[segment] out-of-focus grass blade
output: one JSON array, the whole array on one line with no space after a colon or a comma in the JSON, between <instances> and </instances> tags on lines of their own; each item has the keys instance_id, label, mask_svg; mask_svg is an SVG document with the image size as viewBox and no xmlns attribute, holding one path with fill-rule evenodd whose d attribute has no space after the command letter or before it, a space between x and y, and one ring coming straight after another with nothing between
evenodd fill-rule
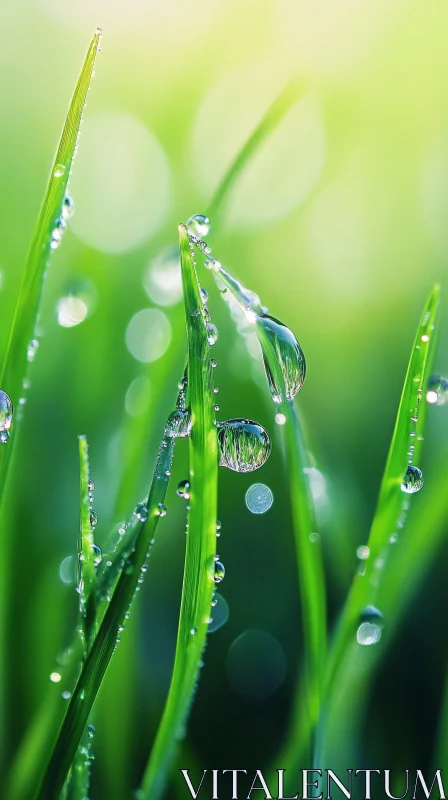
<instances>
[{"instance_id":1,"label":"out-of-focus grass blade","mask_svg":"<svg viewBox=\"0 0 448 800\"><path fill-rule=\"evenodd\" d=\"M382 576L382 569L390 547L390 538L397 535L404 526L411 495L402 491L402 485L410 462L415 466L419 464L427 408L424 395L424 390L430 371L436 343L436 322L440 292L439 286L435 286L430 293L419 324L412 350L379 496L368 544L370 554L365 563L365 573L356 575L342 614L330 655L327 676L328 691L346 649L355 635L360 615L364 608L377 603L377 596Z\"/></svg>"},{"instance_id":2,"label":"out-of-focus grass blade","mask_svg":"<svg viewBox=\"0 0 448 800\"><path fill-rule=\"evenodd\" d=\"M234 184L262 143L278 125L287 113L303 94L306 87L304 80L295 76L283 89L266 112L258 125L241 148L219 185L207 209L209 216L214 220L223 206Z\"/></svg>"},{"instance_id":3,"label":"out-of-focus grass blade","mask_svg":"<svg viewBox=\"0 0 448 800\"><path fill-rule=\"evenodd\" d=\"M192 420L190 440L190 505L182 597L174 668L167 702L138 796L147 800L158 800L162 795L179 734L185 724L196 685L202 653L206 639L214 586L214 558L216 550L217 492L218 468L218 447L214 413L213 374L204 312L191 248L186 228L180 225L180 244L188 345L188 394Z\"/></svg>"},{"instance_id":4,"label":"out-of-focus grass blade","mask_svg":"<svg viewBox=\"0 0 448 800\"><path fill-rule=\"evenodd\" d=\"M91 484L89 474L88 444L85 435L80 435L79 440L80 470L80 529L78 545L78 590L80 598L80 626L86 656L96 632L95 628L96 622L96 583L95 560L95 548L93 528L94 513L91 508Z\"/></svg>"},{"instance_id":5,"label":"out-of-focus grass blade","mask_svg":"<svg viewBox=\"0 0 448 800\"><path fill-rule=\"evenodd\" d=\"M64 200L77 142L80 125L101 36L101 30L97 29L88 50L69 109L33 237L20 289L15 308L6 349L0 368L0 386L11 398L14 407L18 408L28 367L28 353L30 342L34 339L45 274L52 248L53 236L57 223L62 217ZM3 491L14 437L14 430L17 424L13 422L11 433L11 441L6 445L0 446L0 499Z\"/></svg>"}]
</instances>

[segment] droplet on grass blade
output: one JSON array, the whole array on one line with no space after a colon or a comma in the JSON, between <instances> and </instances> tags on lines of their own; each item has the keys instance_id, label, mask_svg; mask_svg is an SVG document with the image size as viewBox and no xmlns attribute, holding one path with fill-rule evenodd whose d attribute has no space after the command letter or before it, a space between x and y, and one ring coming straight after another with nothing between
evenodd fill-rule
<instances>
[{"instance_id":1,"label":"droplet on grass blade","mask_svg":"<svg viewBox=\"0 0 448 800\"><path fill-rule=\"evenodd\" d=\"M225 576L225 568L223 564L223 563L218 560L216 561L215 559L214 566L214 579L215 583L221 583Z\"/></svg>"},{"instance_id":2,"label":"droplet on grass blade","mask_svg":"<svg viewBox=\"0 0 448 800\"><path fill-rule=\"evenodd\" d=\"M37 351L39 347L39 343L37 339L32 339L29 344L28 346L27 355L27 359L29 363L33 362Z\"/></svg>"},{"instance_id":3,"label":"droplet on grass blade","mask_svg":"<svg viewBox=\"0 0 448 800\"><path fill-rule=\"evenodd\" d=\"M424 483L423 476L421 471L418 467L409 465L407 469L403 480L401 486L402 491L409 494L415 493L419 491L423 487Z\"/></svg>"},{"instance_id":4,"label":"droplet on grass blade","mask_svg":"<svg viewBox=\"0 0 448 800\"><path fill-rule=\"evenodd\" d=\"M208 324L207 327L207 339L210 346L212 346L217 342L218 336L218 330L216 326L212 324Z\"/></svg>"},{"instance_id":5,"label":"droplet on grass blade","mask_svg":"<svg viewBox=\"0 0 448 800\"><path fill-rule=\"evenodd\" d=\"M254 471L263 465L269 457L271 449L271 442L267 432L259 423L246 419L232 419L222 423L217 423L218 431L218 441L220 453L219 458L219 465L241 473Z\"/></svg>"},{"instance_id":6,"label":"droplet on grass blade","mask_svg":"<svg viewBox=\"0 0 448 800\"><path fill-rule=\"evenodd\" d=\"M207 236L210 230L210 221L208 217L201 214L197 214L190 217L187 222L187 228L188 234L200 239L202 239Z\"/></svg>"},{"instance_id":7,"label":"droplet on grass blade","mask_svg":"<svg viewBox=\"0 0 448 800\"><path fill-rule=\"evenodd\" d=\"M182 498L186 500L190 499L190 493L189 491L190 487L190 483L188 480L184 480L179 482L177 489L177 495Z\"/></svg>"},{"instance_id":8,"label":"droplet on grass blade","mask_svg":"<svg viewBox=\"0 0 448 800\"><path fill-rule=\"evenodd\" d=\"M439 375L430 376L428 383L428 390L426 394L426 399L428 403L440 406L445 405L448 400L448 380Z\"/></svg>"},{"instance_id":9,"label":"droplet on grass blade","mask_svg":"<svg viewBox=\"0 0 448 800\"><path fill-rule=\"evenodd\" d=\"M176 437L185 437L189 436L191 432L192 422L190 413L179 410L176 410L170 414L166 428L166 435L171 438Z\"/></svg>"},{"instance_id":10,"label":"droplet on grass blade","mask_svg":"<svg viewBox=\"0 0 448 800\"><path fill-rule=\"evenodd\" d=\"M212 609L210 621L208 625L209 634L218 630L227 622L229 616L229 607L225 599L220 594L215 594L212 603Z\"/></svg>"},{"instance_id":11,"label":"droplet on grass blade","mask_svg":"<svg viewBox=\"0 0 448 800\"><path fill-rule=\"evenodd\" d=\"M13 404L8 394L4 391L0 389L0 443L4 443L8 440L13 418Z\"/></svg>"},{"instance_id":12,"label":"droplet on grass blade","mask_svg":"<svg viewBox=\"0 0 448 800\"><path fill-rule=\"evenodd\" d=\"M135 516L139 519L140 522L146 522L148 518L148 509L146 505L142 503L142 504L137 505L137 506L134 512Z\"/></svg>"},{"instance_id":13,"label":"droplet on grass blade","mask_svg":"<svg viewBox=\"0 0 448 800\"><path fill-rule=\"evenodd\" d=\"M278 320L268 315L258 315L256 323L259 333L259 337L262 349L264 363L272 398L277 405L285 400L290 401L297 395L304 383L306 372L306 364L303 352L296 338L290 329ZM278 365L278 369L271 368L273 363Z\"/></svg>"}]
</instances>

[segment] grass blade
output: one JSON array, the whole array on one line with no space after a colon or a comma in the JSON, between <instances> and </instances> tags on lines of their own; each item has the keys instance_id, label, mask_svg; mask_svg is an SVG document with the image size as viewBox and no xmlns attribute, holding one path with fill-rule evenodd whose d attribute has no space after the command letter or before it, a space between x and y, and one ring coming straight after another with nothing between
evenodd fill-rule
<instances>
[{"instance_id":1,"label":"grass blade","mask_svg":"<svg viewBox=\"0 0 448 800\"><path fill-rule=\"evenodd\" d=\"M90 499L91 492L90 487L88 449L88 444L85 435L79 437L80 473L80 532L78 546L78 562L79 566L78 589L80 600L80 630L83 641L85 655L87 655L96 632L96 581L95 558L95 548L92 519L92 513Z\"/></svg>"},{"instance_id":2,"label":"grass blade","mask_svg":"<svg viewBox=\"0 0 448 800\"><path fill-rule=\"evenodd\" d=\"M427 406L424 400L424 390L431 368L436 342L436 323L440 292L439 286L435 286L430 293L418 327L409 362L392 439L380 490L378 502L368 543L370 553L364 575L356 575L343 611L330 655L326 683L330 687L345 651L355 633L360 613L367 605L375 605L381 577L381 568L390 549L389 540L404 524L409 504L409 495L402 492L401 488L410 460L414 465L418 462L421 451Z\"/></svg>"},{"instance_id":3,"label":"grass blade","mask_svg":"<svg viewBox=\"0 0 448 800\"><path fill-rule=\"evenodd\" d=\"M62 217L64 200L77 142L82 116L99 46L101 30L97 29L88 50L69 109L31 244L21 285L13 316L5 354L0 369L0 387L10 395L14 407L18 409L19 399L23 393L23 385L28 369L28 352L30 343L34 338L46 269L52 249L53 235L58 222ZM0 500L4 489L16 425L13 424L9 446L0 446ZM61 232L64 223L60 225Z\"/></svg>"},{"instance_id":4,"label":"grass blade","mask_svg":"<svg viewBox=\"0 0 448 800\"><path fill-rule=\"evenodd\" d=\"M162 794L179 734L185 723L196 685L201 657L207 634L211 604L214 588L214 559L216 548L218 450L214 411L213 389L214 381L202 301L186 226L180 225L180 244L188 345L188 388L192 422L190 441L190 505L183 588L174 667L169 693L162 719L143 779L139 796L148 800L157 800Z\"/></svg>"},{"instance_id":5,"label":"grass blade","mask_svg":"<svg viewBox=\"0 0 448 800\"><path fill-rule=\"evenodd\" d=\"M260 122L241 148L219 185L209 205L208 214L214 220L223 206L234 184L251 159L263 142L275 129L287 113L303 94L305 87L304 81L298 78L294 78L285 86L264 115Z\"/></svg>"}]
</instances>

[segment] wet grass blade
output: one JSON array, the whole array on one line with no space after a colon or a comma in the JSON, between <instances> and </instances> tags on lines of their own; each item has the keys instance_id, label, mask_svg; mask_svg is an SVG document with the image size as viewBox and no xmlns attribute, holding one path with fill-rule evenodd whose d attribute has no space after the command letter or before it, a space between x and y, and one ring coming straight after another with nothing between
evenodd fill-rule
<instances>
[{"instance_id":1,"label":"wet grass blade","mask_svg":"<svg viewBox=\"0 0 448 800\"><path fill-rule=\"evenodd\" d=\"M13 317L6 349L0 368L0 386L11 398L14 408L19 408L19 399L23 393L23 385L28 369L28 351L30 342L34 339L45 274L52 248L53 234L58 221L62 218L64 200L77 142L82 116L99 46L101 31L97 29L88 50L69 109L31 244ZM11 429L11 440L7 446L0 446L0 500L4 488L17 421Z\"/></svg>"},{"instance_id":2,"label":"wet grass blade","mask_svg":"<svg viewBox=\"0 0 448 800\"><path fill-rule=\"evenodd\" d=\"M186 227L180 225L180 244L188 345L188 396L192 419L190 442L190 493L184 577L174 668L168 698L138 796L147 800L157 800L161 797L179 736L185 724L194 693L207 632L214 586L214 559L216 548L218 449L214 410L213 387L214 383L206 325L196 272Z\"/></svg>"},{"instance_id":3,"label":"wet grass blade","mask_svg":"<svg viewBox=\"0 0 448 800\"><path fill-rule=\"evenodd\" d=\"M209 216L214 221L226 201L231 190L239 176L243 171L263 142L275 129L288 112L303 94L306 86L304 81L296 77L287 84L271 105L253 132L241 148L219 185L207 209Z\"/></svg>"},{"instance_id":4,"label":"wet grass blade","mask_svg":"<svg viewBox=\"0 0 448 800\"><path fill-rule=\"evenodd\" d=\"M80 531L78 545L78 589L80 600L80 628L86 656L96 633L96 582L95 559L95 549L90 498L90 487L88 445L86 437L82 435L78 437L79 443L80 469Z\"/></svg>"},{"instance_id":5,"label":"wet grass blade","mask_svg":"<svg viewBox=\"0 0 448 800\"><path fill-rule=\"evenodd\" d=\"M439 286L435 286L429 296L418 327L410 358L377 505L368 543L370 555L366 562L365 573L356 575L343 611L330 654L327 675L327 684L329 692L337 670L346 650L355 634L360 613L367 605L375 605L382 575L381 570L390 548L389 539L404 527L411 495L403 492L401 487L411 460L414 466L418 465L423 439L427 406L424 396L424 388L430 373L436 342L436 323L440 292Z\"/></svg>"}]
</instances>

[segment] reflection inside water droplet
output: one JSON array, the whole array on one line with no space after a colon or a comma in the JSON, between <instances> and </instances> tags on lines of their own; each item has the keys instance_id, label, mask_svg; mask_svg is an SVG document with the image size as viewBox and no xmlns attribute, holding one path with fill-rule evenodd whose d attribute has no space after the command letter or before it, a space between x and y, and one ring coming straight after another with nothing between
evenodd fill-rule
<instances>
[{"instance_id":1,"label":"reflection inside water droplet","mask_svg":"<svg viewBox=\"0 0 448 800\"><path fill-rule=\"evenodd\" d=\"M418 492L423 487L424 483L423 476L421 471L418 467L410 465L407 469L401 487L402 491L409 494Z\"/></svg>"},{"instance_id":2,"label":"reflection inside water droplet","mask_svg":"<svg viewBox=\"0 0 448 800\"><path fill-rule=\"evenodd\" d=\"M237 472L251 472L262 466L267 460L270 454L271 444L267 431L259 424L253 421L245 419L234 419L218 424L218 440L220 452L219 465Z\"/></svg>"},{"instance_id":3,"label":"reflection inside water droplet","mask_svg":"<svg viewBox=\"0 0 448 800\"><path fill-rule=\"evenodd\" d=\"M187 222L187 229L189 234L197 238L202 239L207 236L210 230L210 221L208 217L201 214L197 214L190 217Z\"/></svg>"},{"instance_id":4,"label":"reflection inside water droplet","mask_svg":"<svg viewBox=\"0 0 448 800\"><path fill-rule=\"evenodd\" d=\"M8 394L4 391L0 389L0 443L4 444L8 440L13 418L13 404Z\"/></svg>"}]
</instances>

